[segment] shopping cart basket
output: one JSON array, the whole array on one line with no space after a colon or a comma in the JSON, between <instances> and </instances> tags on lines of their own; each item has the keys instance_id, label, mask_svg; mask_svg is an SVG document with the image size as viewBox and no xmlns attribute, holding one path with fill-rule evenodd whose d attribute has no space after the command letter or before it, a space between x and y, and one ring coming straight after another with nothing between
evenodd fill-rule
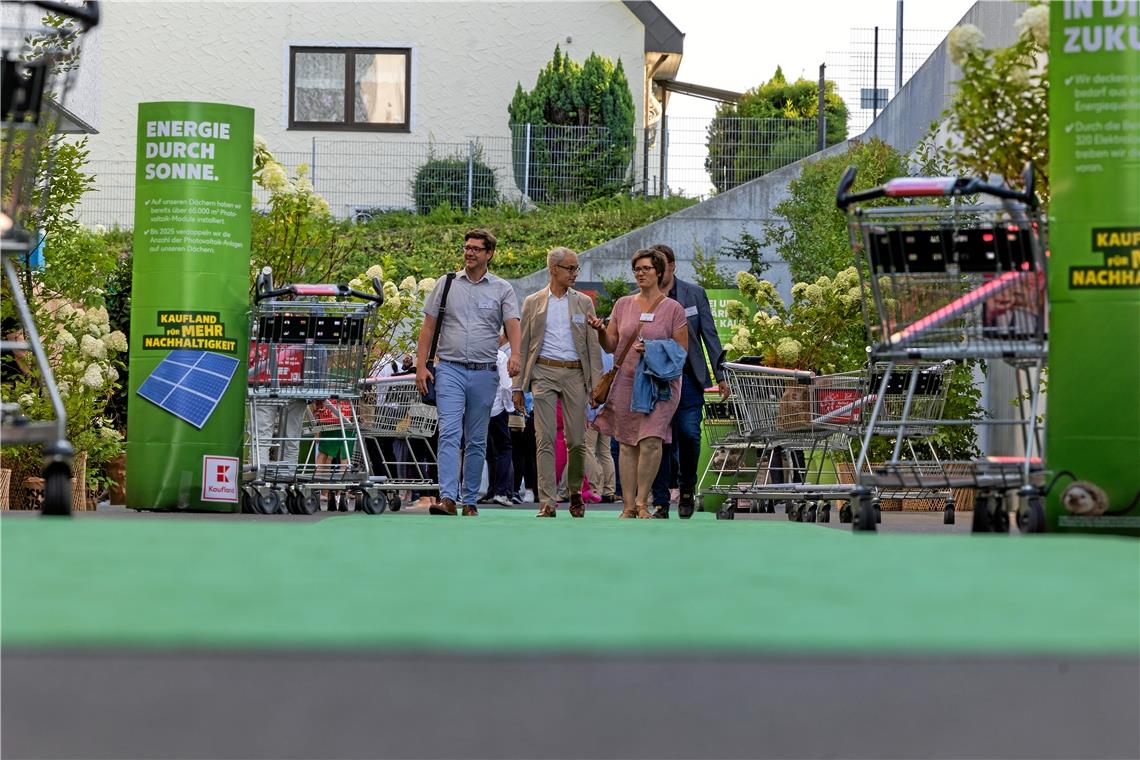
<instances>
[{"instance_id":1,"label":"shopping cart basket","mask_svg":"<svg viewBox=\"0 0 1140 760\"><path fill-rule=\"evenodd\" d=\"M378 461L373 461L373 470L385 477L380 493L394 512L402 507L401 490L429 491L438 489L438 479L434 476L436 461L432 440L437 430L437 409L423 402L412 374L383 377L370 377L365 380L363 394L358 406L360 427L363 435L376 441L375 451Z\"/></svg>"},{"instance_id":2,"label":"shopping cart basket","mask_svg":"<svg viewBox=\"0 0 1140 760\"><path fill-rule=\"evenodd\" d=\"M361 292L344 285L295 284L274 289L268 267L257 278L251 324L248 396L248 474L243 489L243 507L252 512L275 513L283 507L290 512L310 514L320 509L321 491L328 491L331 498L355 493L358 509L375 515L387 507L379 489L384 477L372 475L356 407L363 390L362 377L376 315L383 298L380 283L373 279L374 294ZM345 460L339 464L319 461L321 444L330 445Z\"/></svg>"}]
</instances>

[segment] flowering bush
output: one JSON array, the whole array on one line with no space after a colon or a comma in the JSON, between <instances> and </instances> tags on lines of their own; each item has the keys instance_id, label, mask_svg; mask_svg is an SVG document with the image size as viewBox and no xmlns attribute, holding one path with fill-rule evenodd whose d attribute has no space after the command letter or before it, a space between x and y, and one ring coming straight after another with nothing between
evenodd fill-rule
<instances>
[{"instance_id":1,"label":"flowering bush","mask_svg":"<svg viewBox=\"0 0 1140 760\"><path fill-rule=\"evenodd\" d=\"M376 278L383 283L384 302L378 311L375 330L372 336L374 343L373 355L375 359L399 360L406 354L414 354L423 319L422 308L427 295L434 289L437 281L433 278L425 278L418 281L412 276L405 277L398 285L390 280L385 281L382 266L373 264L366 272L349 281L350 287L363 292L373 292L372 279Z\"/></svg>"},{"instance_id":2,"label":"flowering bush","mask_svg":"<svg viewBox=\"0 0 1140 760\"><path fill-rule=\"evenodd\" d=\"M952 30L947 41L950 59L963 70L948 112L946 154L952 169L962 173L1002 178L1009 186L1017 186L1025 162L1034 161L1037 193L1044 202L1048 202L1048 80L1049 8L1047 4L1036 3L1027 8L1016 24L1018 39L1010 47L991 49L983 48L984 34L976 27L967 23Z\"/></svg>"},{"instance_id":3,"label":"flowering bush","mask_svg":"<svg viewBox=\"0 0 1140 760\"><path fill-rule=\"evenodd\" d=\"M301 282L330 282L347 269L347 263L357 251L366 246L361 229L348 220L337 220L332 215L327 201L316 192L308 175L310 169L304 163L298 166L292 176L268 149L263 138L255 136L254 147L253 179L257 186L268 192L267 211L254 215L251 233L251 283L263 266L271 266L277 284Z\"/></svg>"},{"instance_id":4,"label":"flowering bush","mask_svg":"<svg viewBox=\"0 0 1140 760\"><path fill-rule=\"evenodd\" d=\"M737 300L728 303L729 316L741 322L728 346L729 359L749 355L762 357L766 366L809 370L826 374L857 370L866 363L866 343L862 309L863 288L855 267L849 267L830 277L824 276L811 283L797 282L792 289L792 304L785 304L770 281L758 279L746 271L737 274L737 286L757 307L756 314L749 314L746 306Z\"/></svg>"},{"instance_id":5,"label":"flowering bush","mask_svg":"<svg viewBox=\"0 0 1140 760\"><path fill-rule=\"evenodd\" d=\"M98 491L102 466L123 452L123 436L105 414L107 405L119 384L119 371L125 367L119 357L129 349L123 332L110 329L107 310L103 307L83 308L67 303L49 303L37 315L42 344L50 362L67 417L67 436L77 452L87 452L89 484ZM35 420L54 419L54 413L38 367L29 357L21 363L21 371L7 375L3 386L4 402L16 402L28 418ZM21 446L5 452L5 458L13 460L19 468L31 471L39 470L42 454L38 446Z\"/></svg>"}]
</instances>

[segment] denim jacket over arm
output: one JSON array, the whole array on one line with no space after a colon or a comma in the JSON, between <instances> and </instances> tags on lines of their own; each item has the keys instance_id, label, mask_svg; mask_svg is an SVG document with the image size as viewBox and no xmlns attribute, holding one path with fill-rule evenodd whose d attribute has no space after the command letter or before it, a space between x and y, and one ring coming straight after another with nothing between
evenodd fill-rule
<instances>
[{"instance_id":1,"label":"denim jacket over arm","mask_svg":"<svg viewBox=\"0 0 1140 760\"><path fill-rule=\"evenodd\" d=\"M651 413L658 400L668 400L672 397L670 383L682 374L687 358L687 351L671 338L658 340L650 340L645 342L645 351L635 369L630 411L642 413Z\"/></svg>"}]
</instances>

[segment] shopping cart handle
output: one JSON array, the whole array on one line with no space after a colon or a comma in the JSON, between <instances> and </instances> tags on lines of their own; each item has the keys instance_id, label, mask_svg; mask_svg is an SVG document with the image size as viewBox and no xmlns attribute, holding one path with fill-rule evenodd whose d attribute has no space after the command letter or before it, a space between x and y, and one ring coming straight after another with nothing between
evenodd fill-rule
<instances>
[{"instance_id":1,"label":"shopping cart handle","mask_svg":"<svg viewBox=\"0 0 1140 760\"><path fill-rule=\"evenodd\" d=\"M1037 200L1034 191L1034 170L1031 162L1026 164L1021 177L1025 186L1024 192L989 184L975 177L903 177L890 180L884 185L855 193L848 192L853 184L856 174L856 167L850 166L841 178L836 199L837 207L845 212L851 204L883 197L902 198L936 196L940 197L982 194L1021 202L1032 208L1036 208Z\"/></svg>"},{"instance_id":2,"label":"shopping cart handle","mask_svg":"<svg viewBox=\"0 0 1140 760\"><path fill-rule=\"evenodd\" d=\"M382 284L378 278L373 277L371 280L375 294L367 293L346 287L346 293L363 300L369 300L374 302L378 305L382 305L384 301Z\"/></svg>"}]
</instances>

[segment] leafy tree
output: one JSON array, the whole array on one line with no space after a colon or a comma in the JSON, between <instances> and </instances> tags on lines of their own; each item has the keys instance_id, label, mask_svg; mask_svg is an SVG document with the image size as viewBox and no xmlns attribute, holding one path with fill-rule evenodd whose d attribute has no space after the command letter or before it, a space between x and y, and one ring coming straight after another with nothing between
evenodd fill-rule
<instances>
[{"instance_id":1,"label":"leafy tree","mask_svg":"<svg viewBox=\"0 0 1140 760\"><path fill-rule=\"evenodd\" d=\"M707 134L708 156L704 165L717 192L722 192L787 165L816 152L816 117L818 113L818 83L802 78L793 83L788 83L781 69L777 68L773 77L767 82L747 92L738 103L719 106ZM836 92L834 82L825 79L824 113L826 145L833 145L846 139L848 113L846 105Z\"/></svg>"},{"instance_id":2,"label":"leafy tree","mask_svg":"<svg viewBox=\"0 0 1140 760\"><path fill-rule=\"evenodd\" d=\"M725 244L718 250L724 255L748 261L749 265L748 272L759 279L771 266L771 262L764 261L761 241L751 234L742 226L740 238L734 239L724 237Z\"/></svg>"},{"instance_id":3,"label":"leafy tree","mask_svg":"<svg viewBox=\"0 0 1140 760\"><path fill-rule=\"evenodd\" d=\"M825 158L805 166L801 174L788 185L789 197L773 209L784 221L765 224L763 243L772 246L787 263L793 282L813 282L823 276L830 276L854 264L845 215L836 207L835 197L840 178L849 164L858 168L854 190L867 189L882 184L891 178L908 175L907 159L885 142L876 138L866 142L853 141L849 150L842 154ZM898 203L890 199L880 199L873 204Z\"/></svg>"},{"instance_id":4,"label":"leafy tree","mask_svg":"<svg viewBox=\"0 0 1140 760\"><path fill-rule=\"evenodd\" d=\"M719 257L715 255L705 256L702 249L699 245L695 245L692 263L695 275L695 282L702 288L708 290L733 288L735 283L732 277L724 270L718 266Z\"/></svg>"},{"instance_id":5,"label":"leafy tree","mask_svg":"<svg viewBox=\"0 0 1140 760\"><path fill-rule=\"evenodd\" d=\"M616 65L593 52L581 66L556 46L553 57L539 74L534 89L527 93L519 83L508 109L512 133L513 166L516 183L536 202L579 202L617 193L629 187L628 172L635 145L634 129L635 111L631 92L620 58ZM527 124L530 128L529 144L527 138Z\"/></svg>"}]
</instances>

